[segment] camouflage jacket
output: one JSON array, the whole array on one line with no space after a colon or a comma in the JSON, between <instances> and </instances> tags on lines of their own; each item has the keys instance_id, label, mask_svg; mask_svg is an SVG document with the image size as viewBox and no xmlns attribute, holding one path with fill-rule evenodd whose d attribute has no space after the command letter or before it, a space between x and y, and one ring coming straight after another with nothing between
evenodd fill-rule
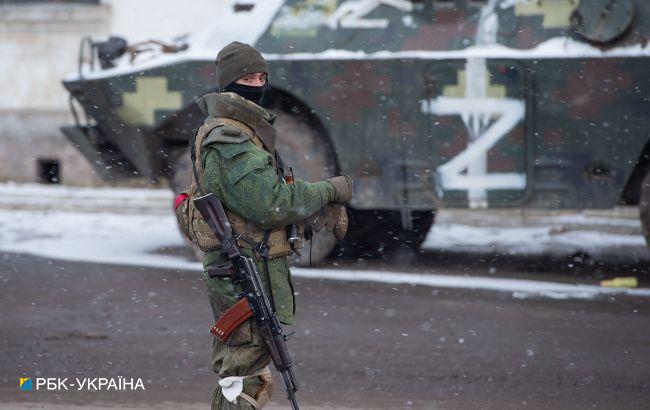
<instances>
[{"instance_id":1,"label":"camouflage jacket","mask_svg":"<svg viewBox=\"0 0 650 410\"><path fill-rule=\"evenodd\" d=\"M273 117L260 107L232 93L207 94L198 101L199 106L210 116L220 118L229 118L227 113L236 112L238 121L246 120L245 124L250 127L264 144L263 149L257 146L243 133L239 134L234 130L223 127L216 128L205 138L201 152L201 162L205 171L203 184L205 188L218 196L225 207L250 222L264 229L273 229L303 220L334 199L334 189L331 183L324 181L313 183L298 180L289 186L278 175L274 158L275 148L275 131L269 121ZM286 323L293 323L294 304L291 278L285 256L269 260L269 278L265 274L260 257L247 250L243 251L258 260L258 269L275 302L280 319ZM230 306L235 302L235 291L228 279L210 279L205 275L211 296ZM208 267L224 262L224 257L219 250L206 252L203 263L205 271Z\"/></svg>"}]
</instances>

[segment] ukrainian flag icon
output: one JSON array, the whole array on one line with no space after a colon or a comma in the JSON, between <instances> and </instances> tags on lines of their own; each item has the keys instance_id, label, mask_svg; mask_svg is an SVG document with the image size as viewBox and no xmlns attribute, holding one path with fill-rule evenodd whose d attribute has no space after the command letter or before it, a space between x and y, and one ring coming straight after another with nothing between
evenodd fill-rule
<instances>
[{"instance_id":1,"label":"ukrainian flag icon","mask_svg":"<svg viewBox=\"0 0 650 410\"><path fill-rule=\"evenodd\" d=\"M20 378L19 381L19 389L22 391L32 391L33 389L32 379L30 378Z\"/></svg>"}]
</instances>

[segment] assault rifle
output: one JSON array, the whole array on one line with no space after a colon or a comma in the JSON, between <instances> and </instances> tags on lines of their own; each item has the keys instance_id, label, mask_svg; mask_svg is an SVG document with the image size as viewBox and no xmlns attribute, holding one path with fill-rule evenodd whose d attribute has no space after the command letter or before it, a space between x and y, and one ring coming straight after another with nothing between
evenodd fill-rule
<instances>
[{"instance_id":1,"label":"assault rifle","mask_svg":"<svg viewBox=\"0 0 650 410\"><path fill-rule=\"evenodd\" d=\"M212 329L212 333L221 340L225 341L233 330L249 317L254 316L257 327L269 350L275 368L281 375L288 394L288 398L294 410L300 409L295 396L298 386L292 368L292 361L286 343L288 337L283 334L281 324L264 291L255 263L252 259L241 254L237 245L232 229L220 200L212 192L194 199L194 204L221 243L222 252L227 255L232 264L230 271L230 277L234 285L240 284L243 290L241 300L221 317Z\"/></svg>"}]
</instances>

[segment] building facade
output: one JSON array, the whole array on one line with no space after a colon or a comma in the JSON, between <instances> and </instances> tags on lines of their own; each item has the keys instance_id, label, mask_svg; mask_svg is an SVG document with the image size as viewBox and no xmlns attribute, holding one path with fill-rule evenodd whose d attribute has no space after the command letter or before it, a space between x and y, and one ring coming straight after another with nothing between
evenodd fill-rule
<instances>
[{"instance_id":1,"label":"building facade","mask_svg":"<svg viewBox=\"0 0 650 410\"><path fill-rule=\"evenodd\" d=\"M60 83L63 78L78 69L80 44L83 37L100 38L115 35L123 37L130 43L156 39L165 40L191 32L212 22L225 7L232 7L229 0L201 0L184 3L181 8L174 0L80 0L72 1L0 0L0 70L3 74L0 78L0 182L14 181L19 183L36 182L86 186L111 185L97 175L89 163L61 133L58 127L74 122L70 113L68 95ZM135 179L131 183L141 186L157 185L145 179Z\"/></svg>"}]
</instances>

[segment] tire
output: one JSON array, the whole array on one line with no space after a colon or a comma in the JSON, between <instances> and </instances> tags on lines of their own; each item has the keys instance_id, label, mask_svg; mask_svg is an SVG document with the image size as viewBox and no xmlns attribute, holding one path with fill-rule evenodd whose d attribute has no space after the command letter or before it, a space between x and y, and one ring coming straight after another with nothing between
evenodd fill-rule
<instances>
[{"instance_id":1,"label":"tire","mask_svg":"<svg viewBox=\"0 0 650 410\"><path fill-rule=\"evenodd\" d=\"M278 132L278 140L276 145L286 168L285 172L289 172L289 166L291 166L296 179L302 179L308 182L316 182L329 178L336 173L336 164L333 151L330 146L315 129L300 117L278 110L268 110L279 116L274 124ZM304 267L319 264L334 251L338 242L332 233L323 230L315 234L311 241L303 241L303 248L300 256L296 255L291 262L295 265Z\"/></svg>"},{"instance_id":2,"label":"tire","mask_svg":"<svg viewBox=\"0 0 650 410\"><path fill-rule=\"evenodd\" d=\"M411 214L413 230L405 230L402 226L401 213L397 211L365 211L353 210L349 215L349 229L350 235L345 239L341 250L343 254L355 257L381 258L401 254L418 252L435 220L435 211L413 211Z\"/></svg>"},{"instance_id":3,"label":"tire","mask_svg":"<svg viewBox=\"0 0 650 410\"><path fill-rule=\"evenodd\" d=\"M642 229L643 234L645 238L647 246L650 247L650 172L647 172L641 184L639 200L639 215L641 223Z\"/></svg>"}]
</instances>

